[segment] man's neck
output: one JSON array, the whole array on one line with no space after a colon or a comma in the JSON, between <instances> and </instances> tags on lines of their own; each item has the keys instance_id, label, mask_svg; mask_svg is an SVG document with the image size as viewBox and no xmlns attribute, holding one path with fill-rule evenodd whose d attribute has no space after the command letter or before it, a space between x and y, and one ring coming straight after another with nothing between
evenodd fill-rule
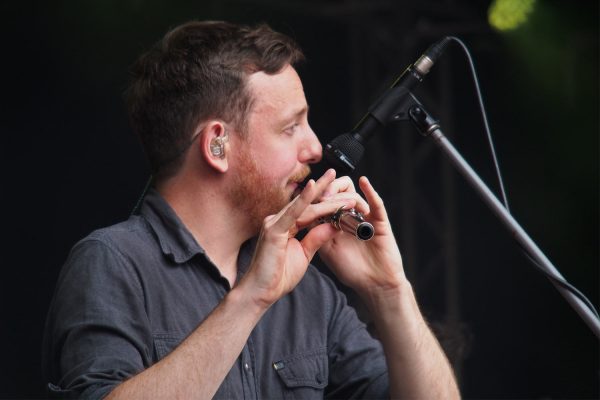
<instances>
[{"instance_id":1,"label":"man's neck","mask_svg":"<svg viewBox=\"0 0 600 400\"><path fill-rule=\"evenodd\" d=\"M194 238L205 251L209 258L233 287L237 276L237 261L240 248L244 242L254 235L244 222L244 215L237 215L235 210L228 204L227 200L218 195L223 192L209 183L204 183L201 188L196 184L191 184L176 180L171 180L166 183L157 185L157 189L172 208Z\"/></svg>"}]
</instances>

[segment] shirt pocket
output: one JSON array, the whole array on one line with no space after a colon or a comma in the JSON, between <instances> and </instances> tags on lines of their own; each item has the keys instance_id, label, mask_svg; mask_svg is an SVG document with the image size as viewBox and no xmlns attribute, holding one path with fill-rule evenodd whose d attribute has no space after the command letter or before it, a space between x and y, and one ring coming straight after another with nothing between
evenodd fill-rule
<instances>
[{"instance_id":1,"label":"shirt pocket","mask_svg":"<svg viewBox=\"0 0 600 400\"><path fill-rule=\"evenodd\" d=\"M326 348L294 354L275 361L272 365L283 385L283 398L292 399L323 398L324 390L328 383L328 360Z\"/></svg>"},{"instance_id":2,"label":"shirt pocket","mask_svg":"<svg viewBox=\"0 0 600 400\"><path fill-rule=\"evenodd\" d=\"M153 336L154 346L154 363L160 360L166 356L171 352L181 343L183 339L182 335L166 333L162 333L158 334L155 333Z\"/></svg>"}]
</instances>

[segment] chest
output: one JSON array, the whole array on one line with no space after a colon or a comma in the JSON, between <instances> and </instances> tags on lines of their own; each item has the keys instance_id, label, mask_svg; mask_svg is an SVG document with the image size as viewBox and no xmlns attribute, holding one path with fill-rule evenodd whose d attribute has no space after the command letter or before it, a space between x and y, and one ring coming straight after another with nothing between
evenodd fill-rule
<instances>
[{"instance_id":1,"label":"chest","mask_svg":"<svg viewBox=\"0 0 600 400\"><path fill-rule=\"evenodd\" d=\"M301 283L292 293L281 299L270 308L253 330L238 358L216 394L215 398L268 398L321 397L328 381L328 356L327 307L320 303L312 290ZM180 344L208 315L223 299L229 291L227 280L211 269L196 265L183 268L166 268L159 278L144 284L146 307L153 342L147 345L152 349L152 364L162 359Z\"/></svg>"}]
</instances>

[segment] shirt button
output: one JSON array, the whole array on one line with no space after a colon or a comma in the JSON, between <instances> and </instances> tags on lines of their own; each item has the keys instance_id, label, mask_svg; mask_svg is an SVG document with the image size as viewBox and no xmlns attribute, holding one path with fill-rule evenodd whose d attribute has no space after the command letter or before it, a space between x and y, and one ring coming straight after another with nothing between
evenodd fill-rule
<instances>
[{"instance_id":1,"label":"shirt button","mask_svg":"<svg viewBox=\"0 0 600 400\"><path fill-rule=\"evenodd\" d=\"M248 363L244 363L244 368L247 370L249 370L249 366Z\"/></svg>"}]
</instances>

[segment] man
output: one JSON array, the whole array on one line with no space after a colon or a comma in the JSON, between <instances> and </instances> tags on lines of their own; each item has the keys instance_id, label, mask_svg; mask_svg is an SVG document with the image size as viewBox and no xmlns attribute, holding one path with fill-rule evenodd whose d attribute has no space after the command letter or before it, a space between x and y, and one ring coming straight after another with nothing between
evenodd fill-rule
<instances>
[{"instance_id":1,"label":"man","mask_svg":"<svg viewBox=\"0 0 600 400\"><path fill-rule=\"evenodd\" d=\"M458 390L448 362L422 317L407 279L382 201L364 176L359 182L366 201L356 192L349 177L336 178L333 170L301 187L309 172L308 164L320 161L322 148L307 120L308 109L301 82L293 66L303 57L298 47L288 38L265 27L249 28L221 22L191 22L174 29L136 63L129 99L132 124L143 145L154 173L154 188L147 194L139 214L122 223L93 233L74 247L61 273L48 319L44 348L46 370L52 394L90 398L216 398L357 397L458 398ZM317 251L338 278L359 293L373 314L381 342L373 340L332 283L308 264ZM375 226L375 237L366 243L317 220L332 214L341 207L355 207ZM295 237L299 230L309 229L301 241Z\"/></svg>"}]
</instances>

